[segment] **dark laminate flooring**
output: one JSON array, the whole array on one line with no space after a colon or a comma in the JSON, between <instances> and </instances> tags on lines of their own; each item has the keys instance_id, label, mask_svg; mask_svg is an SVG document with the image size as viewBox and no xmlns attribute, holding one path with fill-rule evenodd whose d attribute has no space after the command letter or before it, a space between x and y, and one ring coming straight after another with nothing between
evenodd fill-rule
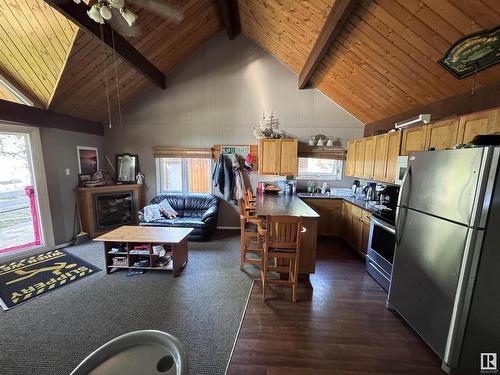
<instances>
[{"instance_id":1,"label":"dark laminate flooring","mask_svg":"<svg viewBox=\"0 0 500 375\"><path fill-rule=\"evenodd\" d=\"M318 257L316 274L311 277L312 290L302 285L299 289L299 302L292 304L290 288L274 285L268 293L269 299L265 304L261 302L261 287L259 282L255 282L227 374L265 374L269 375L284 374L419 374L444 374L440 369L440 360L409 327L394 313L385 308L386 293L365 271L364 262L340 241L321 239L318 244Z\"/></svg>"}]
</instances>

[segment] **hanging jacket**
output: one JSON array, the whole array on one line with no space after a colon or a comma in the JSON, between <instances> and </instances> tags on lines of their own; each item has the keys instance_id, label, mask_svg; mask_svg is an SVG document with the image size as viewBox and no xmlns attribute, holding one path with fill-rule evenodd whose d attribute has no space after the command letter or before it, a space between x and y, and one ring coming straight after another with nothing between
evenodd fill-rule
<instances>
[{"instance_id":1,"label":"hanging jacket","mask_svg":"<svg viewBox=\"0 0 500 375\"><path fill-rule=\"evenodd\" d=\"M224 195L224 184L225 184L224 180L225 175L224 170L224 155L221 153L218 158L215 164L214 170L212 175L212 179L215 187L218 187L221 194Z\"/></svg>"}]
</instances>

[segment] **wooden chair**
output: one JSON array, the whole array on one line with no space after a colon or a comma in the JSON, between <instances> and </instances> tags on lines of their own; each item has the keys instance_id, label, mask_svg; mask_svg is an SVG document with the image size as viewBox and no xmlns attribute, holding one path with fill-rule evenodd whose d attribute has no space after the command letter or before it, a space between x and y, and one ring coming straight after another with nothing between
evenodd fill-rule
<instances>
[{"instance_id":1,"label":"wooden chair","mask_svg":"<svg viewBox=\"0 0 500 375\"><path fill-rule=\"evenodd\" d=\"M253 211L251 210L255 210L255 199L250 188L248 188L243 196L244 201L246 210Z\"/></svg>"},{"instance_id":2,"label":"wooden chair","mask_svg":"<svg viewBox=\"0 0 500 375\"><path fill-rule=\"evenodd\" d=\"M260 219L252 215L252 210L247 209L244 199L237 200L240 213L240 229L241 233L240 240L240 269L244 269L244 264L252 264L260 267L262 261L261 259L263 251L262 243L258 231L258 226L262 224ZM246 254L251 253L259 255L259 258L248 258Z\"/></svg>"},{"instance_id":3,"label":"wooden chair","mask_svg":"<svg viewBox=\"0 0 500 375\"><path fill-rule=\"evenodd\" d=\"M258 233L263 236L263 252L261 270L262 294L262 300L266 301L266 285L269 283L289 285L292 287L292 301L296 303L296 291L298 279L301 233L306 230L303 227L303 220L301 217L287 216L271 216L267 215L265 223L265 227L259 224ZM286 273L289 275L287 280L268 278L268 272Z\"/></svg>"}]
</instances>

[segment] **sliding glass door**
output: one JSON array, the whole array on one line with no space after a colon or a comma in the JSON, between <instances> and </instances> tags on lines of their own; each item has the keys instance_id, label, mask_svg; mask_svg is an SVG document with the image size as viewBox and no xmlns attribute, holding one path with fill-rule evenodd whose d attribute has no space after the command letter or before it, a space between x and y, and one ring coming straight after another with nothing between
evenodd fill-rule
<instances>
[{"instance_id":1,"label":"sliding glass door","mask_svg":"<svg viewBox=\"0 0 500 375\"><path fill-rule=\"evenodd\" d=\"M42 153L39 132L37 128L0 124L0 255L23 250L28 251L33 249L42 248L48 245L53 245L51 223Z\"/></svg>"}]
</instances>

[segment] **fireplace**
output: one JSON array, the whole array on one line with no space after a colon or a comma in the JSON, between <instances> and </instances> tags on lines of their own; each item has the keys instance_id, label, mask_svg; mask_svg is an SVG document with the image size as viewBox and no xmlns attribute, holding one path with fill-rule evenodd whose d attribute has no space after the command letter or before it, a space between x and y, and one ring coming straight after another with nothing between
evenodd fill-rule
<instances>
[{"instance_id":1,"label":"fireplace","mask_svg":"<svg viewBox=\"0 0 500 375\"><path fill-rule=\"evenodd\" d=\"M94 194L94 208L96 220L96 230L100 231L123 225L131 224L134 222L133 213L134 212L133 191L125 191L123 192L101 193Z\"/></svg>"}]
</instances>

